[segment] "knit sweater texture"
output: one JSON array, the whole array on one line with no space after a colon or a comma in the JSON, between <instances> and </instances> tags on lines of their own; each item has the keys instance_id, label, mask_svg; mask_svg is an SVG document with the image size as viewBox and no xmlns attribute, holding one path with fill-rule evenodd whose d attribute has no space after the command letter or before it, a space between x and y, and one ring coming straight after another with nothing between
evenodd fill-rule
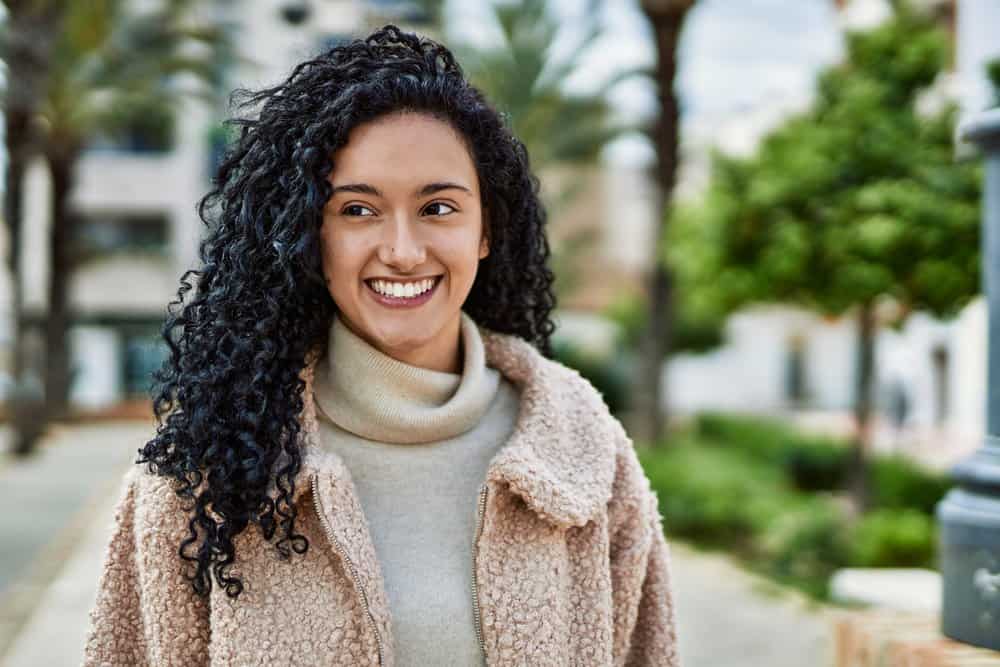
<instances>
[{"instance_id":1,"label":"knit sweater texture","mask_svg":"<svg viewBox=\"0 0 1000 667\"><path fill-rule=\"evenodd\" d=\"M400 666L448 665L465 666L483 663L475 631L472 598L472 572L478 486L485 478L489 461L513 431L518 409L518 390L495 369L486 365L482 339L477 324L463 311L461 315L460 340L461 372L455 373L436 371L401 362L377 349L346 326L339 315L333 318L325 356L317 362L314 396L322 447L339 455L352 475L382 569L394 626L395 653Z\"/></svg>"}]
</instances>

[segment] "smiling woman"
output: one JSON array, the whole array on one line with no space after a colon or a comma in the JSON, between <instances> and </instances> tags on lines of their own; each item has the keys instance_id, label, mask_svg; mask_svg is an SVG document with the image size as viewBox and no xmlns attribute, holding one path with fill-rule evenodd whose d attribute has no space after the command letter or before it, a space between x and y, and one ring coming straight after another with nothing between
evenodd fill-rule
<instances>
[{"instance_id":1,"label":"smiling woman","mask_svg":"<svg viewBox=\"0 0 1000 667\"><path fill-rule=\"evenodd\" d=\"M123 481L91 619L83 665L560 665L678 666L669 552L655 496L628 436L595 388L577 372L551 359L553 292L544 212L526 150L442 45L389 25L362 39L339 45L301 64L279 86L245 94L243 107L260 112L230 121L242 128L198 209L210 230L200 246L201 269L185 273L162 333L170 349L153 398L159 428Z\"/></svg>"},{"instance_id":2,"label":"smiling woman","mask_svg":"<svg viewBox=\"0 0 1000 667\"><path fill-rule=\"evenodd\" d=\"M450 123L425 113L396 112L353 129L346 144L333 156L332 195L324 210L322 231L323 264L329 290L344 321L353 332L385 354L415 366L448 372L459 372L460 312L476 278L479 262L489 254L476 166L467 142Z\"/></svg>"}]
</instances>

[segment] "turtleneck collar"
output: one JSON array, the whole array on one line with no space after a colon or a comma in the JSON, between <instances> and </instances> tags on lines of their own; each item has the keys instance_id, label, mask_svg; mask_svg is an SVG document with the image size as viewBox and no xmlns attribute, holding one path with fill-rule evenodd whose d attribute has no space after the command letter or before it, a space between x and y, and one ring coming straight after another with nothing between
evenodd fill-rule
<instances>
[{"instance_id":1,"label":"turtleneck collar","mask_svg":"<svg viewBox=\"0 0 1000 667\"><path fill-rule=\"evenodd\" d=\"M500 372L486 365L486 356L478 324L461 310L461 345L463 360L462 373L450 373L423 368L400 361L377 349L345 325L338 312L333 317L326 354L316 365L314 396L320 414L341 428L366 439L397 444L412 444L436 441L457 436L473 427L491 405L499 386Z\"/></svg>"}]
</instances>

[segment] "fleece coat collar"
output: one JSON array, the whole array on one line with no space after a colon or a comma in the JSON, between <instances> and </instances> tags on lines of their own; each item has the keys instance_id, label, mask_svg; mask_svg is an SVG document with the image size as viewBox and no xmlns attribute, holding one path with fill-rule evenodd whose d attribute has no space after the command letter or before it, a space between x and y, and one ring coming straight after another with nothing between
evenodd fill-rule
<instances>
[{"instance_id":1,"label":"fleece coat collar","mask_svg":"<svg viewBox=\"0 0 1000 667\"><path fill-rule=\"evenodd\" d=\"M611 495L615 468L615 442L622 436L620 423L611 417L596 393L577 371L547 359L532 345L518 336L497 332L478 324L486 353L486 364L499 370L521 392L520 408L514 431L506 443L494 456L488 468L486 482L504 483L541 517L559 526L583 526L606 507ZM313 379L321 349L315 348L309 355L300 377L304 380L302 424L304 435L301 447L302 463L293 498L296 502L309 486L309 480L316 474L320 483L352 486L348 470L339 456L321 446L313 396Z\"/></svg>"}]
</instances>

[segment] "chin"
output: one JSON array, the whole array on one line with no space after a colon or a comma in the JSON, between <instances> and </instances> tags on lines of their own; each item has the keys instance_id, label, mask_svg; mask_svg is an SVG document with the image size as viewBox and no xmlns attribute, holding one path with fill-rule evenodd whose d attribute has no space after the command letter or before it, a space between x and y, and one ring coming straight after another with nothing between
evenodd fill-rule
<instances>
[{"instance_id":1,"label":"chin","mask_svg":"<svg viewBox=\"0 0 1000 667\"><path fill-rule=\"evenodd\" d=\"M374 326L370 335L378 346L389 349L400 351L405 351L421 347L429 343L433 338L432 332L425 326L420 323L401 321L385 327Z\"/></svg>"}]
</instances>

